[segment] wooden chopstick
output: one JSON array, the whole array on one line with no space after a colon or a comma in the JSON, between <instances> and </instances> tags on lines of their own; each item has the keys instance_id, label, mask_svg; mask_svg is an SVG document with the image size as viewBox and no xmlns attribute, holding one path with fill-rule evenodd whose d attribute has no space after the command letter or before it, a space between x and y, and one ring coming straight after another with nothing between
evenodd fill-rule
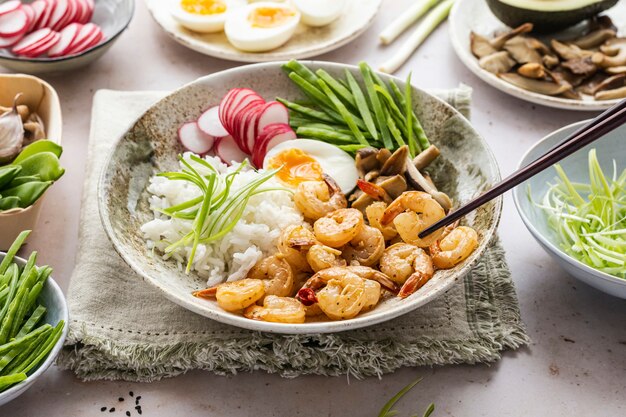
<instances>
[{"instance_id":1,"label":"wooden chopstick","mask_svg":"<svg viewBox=\"0 0 626 417\"><path fill-rule=\"evenodd\" d=\"M610 108L570 135L559 144L554 147L545 154L529 164L515 172L489 190L469 202L419 233L419 237L423 238L436 230L448 225L476 209L487 202L493 199L568 156L626 123L626 98Z\"/></svg>"}]
</instances>

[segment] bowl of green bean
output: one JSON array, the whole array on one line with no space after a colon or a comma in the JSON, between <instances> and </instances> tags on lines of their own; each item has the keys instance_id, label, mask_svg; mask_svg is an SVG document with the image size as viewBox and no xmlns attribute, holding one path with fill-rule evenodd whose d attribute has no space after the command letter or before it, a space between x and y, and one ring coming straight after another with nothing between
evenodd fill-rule
<instances>
[{"instance_id":1,"label":"bowl of green bean","mask_svg":"<svg viewBox=\"0 0 626 417\"><path fill-rule=\"evenodd\" d=\"M54 361L62 348L67 332L68 310L65 298L60 288L50 276L52 269L48 266L36 266L37 252L32 252L28 259L23 259L15 255L30 232L26 231L20 234L6 253L0 251L0 406L16 398L32 386Z\"/></svg>"}]
</instances>

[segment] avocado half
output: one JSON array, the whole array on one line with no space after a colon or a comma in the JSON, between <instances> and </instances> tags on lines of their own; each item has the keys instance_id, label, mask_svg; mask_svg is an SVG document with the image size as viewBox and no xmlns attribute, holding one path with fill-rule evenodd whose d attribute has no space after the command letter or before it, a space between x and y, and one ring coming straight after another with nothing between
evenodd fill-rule
<instances>
[{"instance_id":1,"label":"avocado half","mask_svg":"<svg viewBox=\"0 0 626 417\"><path fill-rule=\"evenodd\" d=\"M511 27L516 27L524 23L531 22L534 26L534 31L546 33L560 30L578 23L614 6L619 0L487 0L487 4L496 17L504 23Z\"/></svg>"}]
</instances>

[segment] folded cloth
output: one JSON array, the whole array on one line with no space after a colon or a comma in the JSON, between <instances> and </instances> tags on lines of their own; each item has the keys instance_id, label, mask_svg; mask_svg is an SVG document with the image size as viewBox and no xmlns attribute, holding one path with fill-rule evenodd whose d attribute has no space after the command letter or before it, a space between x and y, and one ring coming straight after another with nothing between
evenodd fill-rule
<instances>
[{"instance_id":1,"label":"folded cloth","mask_svg":"<svg viewBox=\"0 0 626 417\"><path fill-rule=\"evenodd\" d=\"M203 369L224 375L241 371L262 370L292 377L307 374L366 376L383 374L404 366L488 362L499 359L501 350L515 348L529 342L519 315L518 303L502 248L496 239L472 272L441 297L410 313L390 321L362 329L334 334L292 335L265 334L229 326L195 314L169 301L128 267L113 248L103 229L98 215L97 196L98 177L115 140L151 105L167 93L161 92L126 92L102 90L95 95L85 183L81 211L78 253L69 289L70 329L65 348L58 360L59 365L72 370L82 379L121 379L139 381L150 381L183 373L195 369ZM468 86L439 93L441 97L467 114L471 91Z\"/></svg>"}]
</instances>

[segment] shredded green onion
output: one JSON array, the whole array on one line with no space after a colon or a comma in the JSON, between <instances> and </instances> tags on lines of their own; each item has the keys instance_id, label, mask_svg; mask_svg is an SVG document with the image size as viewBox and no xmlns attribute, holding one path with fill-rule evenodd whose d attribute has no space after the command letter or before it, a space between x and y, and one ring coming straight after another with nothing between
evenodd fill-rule
<instances>
[{"instance_id":1,"label":"shredded green onion","mask_svg":"<svg viewBox=\"0 0 626 417\"><path fill-rule=\"evenodd\" d=\"M543 210L547 217L548 224L558 238L560 247L569 255L593 268L626 280L626 168L618 178L616 162L613 163L613 175L608 179L601 167L596 154L596 150L592 149L588 156L589 184L583 184L570 181L562 167L558 164L554 167L558 175L556 183L550 185L541 202L533 202L537 207Z\"/></svg>"},{"instance_id":2,"label":"shredded green onion","mask_svg":"<svg viewBox=\"0 0 626 417\"><path fill-rule=\"evenodd\" d=\"M178 157L184 167L180 172L164 172L157 175L172 180L186 181L196 186L201 191L202 195L180 204L164 209L157 210L168 216L181 219L194 220L191 230L177 241L172 243L165 248L165 253L170 254L183 247L191 245L191 249L186 268L187 274L193 264L197 249L200 244L207 244L222 238L230 232L241 218L249 200L252 196L268 191L287 190L283 188L270 187L258 189L277 173L281 167L263 172L259 172L259 177L236 190L231 189L235 177L246 167L250 165L245 159L234 172L220 175L210 163L195 155L191 155L189 159L211 171L206 175L201 174L182 156Z\"/></svg>"}]
</instances>

